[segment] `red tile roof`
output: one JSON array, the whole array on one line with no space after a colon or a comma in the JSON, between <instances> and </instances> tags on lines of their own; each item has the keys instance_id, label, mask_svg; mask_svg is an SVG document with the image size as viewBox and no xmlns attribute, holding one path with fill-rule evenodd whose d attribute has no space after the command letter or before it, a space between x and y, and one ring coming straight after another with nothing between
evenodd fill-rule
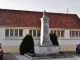
<instances>
[{"instance_id":1,"label":"red tile roof","mask_svg":"<svg viewBox=\"0 0 80 60\"><path fill-rule=\"evenodd\" d=\"M41 21L40 20L43 15L43 12L38 12L30 11L26 11L14 10L4 9L0 9L0 26L9 26L22 27L40 27L41 25ZM47 15L50 19L49 20L50 28L70 28L75 29L76 28L80 28L80 21L79 17L75 14L70 14L56 13L52 13L48 12L46 13Z\"/></svg>"}]
</instances>

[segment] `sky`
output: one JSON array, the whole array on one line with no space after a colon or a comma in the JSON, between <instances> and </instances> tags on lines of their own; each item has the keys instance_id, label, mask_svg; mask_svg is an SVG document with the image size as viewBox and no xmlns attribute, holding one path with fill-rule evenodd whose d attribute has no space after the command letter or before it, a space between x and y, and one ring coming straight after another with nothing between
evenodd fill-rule
<instances>
[{"instance_id":1,"label":"sky","mask_svg":"<svg viewBox=\"0 0 80 60\"><path fill-rule=\"evenodd\" d=\"M73 14L77 14L80 18L80 0L0 0L0 8L7 9L11 9L20 10L24 10L28 11L26 10L33 11L41 11L41 12L45 10L47 12L51 12L55 13L53 12L58 13L67 13L67 9L68 11L68 13Z\"/></svg>"}]
</instances>

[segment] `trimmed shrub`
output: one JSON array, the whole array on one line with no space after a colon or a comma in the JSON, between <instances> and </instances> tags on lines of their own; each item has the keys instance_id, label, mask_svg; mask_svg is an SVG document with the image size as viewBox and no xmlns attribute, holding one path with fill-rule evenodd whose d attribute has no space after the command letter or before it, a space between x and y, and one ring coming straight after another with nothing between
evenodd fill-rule
<instances>
[{"instance_id":1,"label":"trimmed shrub","mask_svg":"<svg viewBox=\"0 0 80 60\"><path fill-rule=\"evenodd\" d=\"M28 52L29 53L34 53L34 44L33 37L29 34L27 34L22 41L22 42L19 48L21 55L22 55Z\"/></svg>"},{"instance_id":2,"label":"trimmed shrub","mask_svg":"<svg viewBox=\"0 0 80 60\"><path fill-rule=\"evenodd\" d=\"M56 34L51 32L50 35L50 40L51 40L53 45L59 45Z\"/></svg>"}]
</instances>

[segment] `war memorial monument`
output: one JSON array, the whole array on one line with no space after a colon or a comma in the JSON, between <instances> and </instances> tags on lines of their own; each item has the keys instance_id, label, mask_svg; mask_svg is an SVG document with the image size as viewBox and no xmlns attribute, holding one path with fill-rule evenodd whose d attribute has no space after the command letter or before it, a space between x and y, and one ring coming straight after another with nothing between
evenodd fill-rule
<instances>
[{"instance_id":1,"label":"war memorial monument","mask_svg":"<svg viewBox=\"0 0 80 60\"><path fill-rule=\"evenodd\" d=\"M49 19L46 15L46 11L43 12L43 17L41 19L41 32L40 41L38 45L34 45L34 50L35 54L46 54L55 53L59 53L59 46L57 46L53 45L50 39L49 32Z\"/></svg>"}]
</instances>

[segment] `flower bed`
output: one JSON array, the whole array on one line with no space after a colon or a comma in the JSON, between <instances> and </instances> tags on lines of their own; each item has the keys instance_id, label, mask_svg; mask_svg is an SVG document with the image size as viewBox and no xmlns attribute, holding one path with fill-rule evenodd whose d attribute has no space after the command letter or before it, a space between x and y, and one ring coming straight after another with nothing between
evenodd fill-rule
<instances>
[{"instance_id":1,"label":"flower bed","mask_svg":"<svg viewBox=\"0 0 80 60\"><path fill-rule=\"evenodd\" d=\"M72 55L67 53L61 52L58 54L36 54L26 53L25 56L29 57L27 58L36 59L44 59L57 58L67 58L72 57Z\"/></svg>"}]
</instances>

